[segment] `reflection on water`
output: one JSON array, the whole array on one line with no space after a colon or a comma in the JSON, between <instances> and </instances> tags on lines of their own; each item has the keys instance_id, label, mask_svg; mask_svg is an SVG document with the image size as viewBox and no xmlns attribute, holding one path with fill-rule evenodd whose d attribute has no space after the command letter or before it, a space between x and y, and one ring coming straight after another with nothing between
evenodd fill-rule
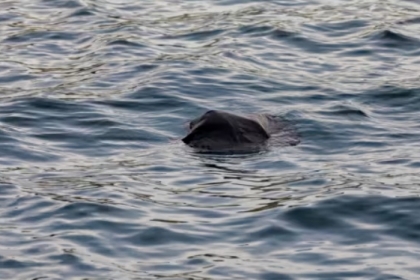
<instances>
[{"instance_id":1,"label":"reflection on water","mask_svg":"<svg viewBox=\"0 0 420 280\"><path fill-rule=\"evenodd\" d=\"M105 0L35 1L12 1L0 3L0 107L0 216L0 268L4 279L397 279L415 279L419 273L418 169L419 165L418 124L419 93L418 70L420 6L412 1L235 1L109 1ZM298 146L274 147L255 153L229 154L197 153L179 141L185 134L185 124L209 108L241 114L266 113L284 117L297 129L301 142Z\"/></svg>"}]
</instances>

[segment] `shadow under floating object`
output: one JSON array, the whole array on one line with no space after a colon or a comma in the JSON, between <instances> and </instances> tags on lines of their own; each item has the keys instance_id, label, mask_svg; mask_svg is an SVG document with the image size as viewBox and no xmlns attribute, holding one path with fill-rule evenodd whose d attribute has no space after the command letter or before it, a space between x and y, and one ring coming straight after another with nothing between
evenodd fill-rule
<instances>
[{"instance_id":1,"label":"shadow under floating object","mask_svg":"<svg viewBox=\"0 0 420 280\"><path fill-rule=\"evenodd\" d=\"M277 116L266 114L258 114L246 116L241 116L221 111L211 110L190 122L188 135L182 139L185 144L201 152L255 152L263 150L270 146L287 146L300 144L300 140L296 130L290 123Z\"/></svg>"}]
</instances>

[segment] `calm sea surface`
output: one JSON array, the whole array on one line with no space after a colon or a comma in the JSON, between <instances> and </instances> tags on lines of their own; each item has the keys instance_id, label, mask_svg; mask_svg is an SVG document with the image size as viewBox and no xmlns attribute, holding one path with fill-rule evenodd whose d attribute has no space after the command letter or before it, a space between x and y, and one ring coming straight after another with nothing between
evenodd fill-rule
<instances>
[{"instance_id":1,"label":"calm sea surface","mask_svg":"<svg viewBox=\"0 0 420 280\"><path fill-rule=\"evenodd\" d=\"M309 279L420 279L420 1L384 0L206 0L5 0L0 6L0 279L28 280L157 279L213 280L248 279L274 280ZM210 108L239 113L268 113L282 116L291 121L299 132L301 143L293 147L273 147L265 152L237 155L198 154L181 143L186 123Z\"/></svg>"}]
</instances>

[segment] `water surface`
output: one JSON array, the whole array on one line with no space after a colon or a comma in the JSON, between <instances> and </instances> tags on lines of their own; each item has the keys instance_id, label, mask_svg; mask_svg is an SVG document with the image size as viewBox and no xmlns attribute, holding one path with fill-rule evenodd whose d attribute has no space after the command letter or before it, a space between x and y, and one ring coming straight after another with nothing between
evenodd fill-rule
<instances>
[{"instance_id":1,"label":"water surface","mask_svg":"<svg viewBox=\"0 0 420 280\"><path fill-rule=\"evenodd\" d=\"M335 1L290 1L186 0L172 1L94 0L20 1L13 0L0 3L0 215L0 274L2 279L259 279L416 279L420 272L419 166L420 48L420 5L414 1L381 0ZM179 141L185 134L185 124L209 109L224 110L237 113L267 113L281 116L291 121L299 132L302 141L298 146L275 148L260 153L232 155L196 154Z\"/></svg>"}]
</instances>

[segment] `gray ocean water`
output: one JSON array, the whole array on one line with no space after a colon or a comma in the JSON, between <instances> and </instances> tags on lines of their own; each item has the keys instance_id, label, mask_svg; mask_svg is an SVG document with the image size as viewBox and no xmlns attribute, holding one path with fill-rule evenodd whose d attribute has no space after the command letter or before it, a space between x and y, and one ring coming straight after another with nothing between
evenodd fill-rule
<instances>
[{"instance_id":1,"label":"gray ocean water","mask_svg":"<svg viewBox=\"0 0 420 280\"><path fill-rule=\"evenodd\" d=\"M184 279L188 280L249 279L274 280L281 279L420 279L420 144L420 2L395 0L246 0L154 0L7 0L0 3L0 279L32 280L75 279ZM209 109L223 110L236 113L267 113L282 116L296 127L302 142L298 146L275 147L263 152L247 154L198 154L179 141L186 133L186 124Z\"/></svg>"}]
</instances>

